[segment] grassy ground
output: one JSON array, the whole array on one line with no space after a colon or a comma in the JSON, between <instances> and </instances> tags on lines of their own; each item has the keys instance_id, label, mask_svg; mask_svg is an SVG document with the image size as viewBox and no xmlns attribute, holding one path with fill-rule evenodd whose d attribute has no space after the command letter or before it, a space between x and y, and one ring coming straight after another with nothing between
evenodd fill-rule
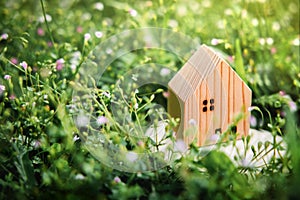
<instances>
[{"instance_id":1,"label":"grassy ground","mask_svg":"<svg viewBox=\"0 0 300 200\"><path fill-rule=\"evenodd\" d=\"M298 153L300 117L299 16L299 2L295 0L246 0L224 1L211 0L171 1L94 1L51 1L16 0L0 2L0 169L0 199L90 199L292 199L298 197L300 180L300 158ZM253 103L251 121L252 128L269 130L274 136L282 135L288 147L277 144L276 140L253 147L249 146L256 154L262 155L264 147L272 146L273 154L286 147L288 153L260 168L234 165L228 157L215 149L204 157L194 145L190 143L190 152L178 160L166 163L159 153L153 154L162 144L150 139L140 139L151 121L155 123L165 118L167 137L173 139L172 129L178 122L159 110L166 106L168 93L165 83L181 66L198 44L207 44L220 51L253 91ZM154 39L144 38L145 27L153 27ZM150 159L136 161L136 155L128 151L150 155ZM140 88L136 79L146 84ZM131 30L129 37L124 30ZM132 169L137 173L130 173L128 169ZM249 138L243 138L246 145ZM126 158L128 162L119 164ZM125 47L129 50L122 53ZM88 115L81 110L89 111ZM89 119L90 125L85 127Z\"/></svg>"}]
</instances>

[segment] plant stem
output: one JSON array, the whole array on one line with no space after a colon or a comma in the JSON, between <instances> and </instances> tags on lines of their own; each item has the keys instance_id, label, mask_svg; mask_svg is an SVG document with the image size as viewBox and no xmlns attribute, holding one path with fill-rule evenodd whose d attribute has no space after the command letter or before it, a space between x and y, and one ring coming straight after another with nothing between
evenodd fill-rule
<instances>
[{"instance_id":1,"label":"plant stem","mask_svg":"<svg viewBox=\"0 0 300 200\"><path fill-rule=\"evenodd\" d=\"M55 46L54 40L49 26L46 16L45 8L44 5L43 0L40 0L42 9L43 15L47 29L48 33L50 37L50 39L56 52L56 53L58 57L58 51Z\"/></svg>"}]
</instances>

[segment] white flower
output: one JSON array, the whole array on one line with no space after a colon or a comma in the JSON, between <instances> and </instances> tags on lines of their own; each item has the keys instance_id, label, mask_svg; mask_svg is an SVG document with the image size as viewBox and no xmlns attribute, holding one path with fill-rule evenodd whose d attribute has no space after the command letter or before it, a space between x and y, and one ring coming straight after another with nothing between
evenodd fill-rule
<instances>
[{"instance_id":1,"label":"white flower","mask_svg":"<svg viewBox=\"0 0 300 200\"><path fill-rule=\"evenodd\" d=\"M73 140L74 142L80 139L81 138L77 135L76 134L73 138Z\"/></svg>"},{"instance_id":2,"label":"white flower","mask_svg":"<svg viewBox=\"0 0 300 200\"><path fill-rule=\"evenodd\" d=\"M160 72L161 77L162 76L166 76L169 75L171 71L169 70L171 69L166 68L162 68Z\"/></svg>"},{"instance_id":3,"label":"white flower","mask_svg":"<svg viewBox=\"0 0 300 200\"><path fill-rule=\"evenodd\" d=\"M105 8L104 7L103 3L99 2L98 2L94 4L94 8L97 10L101 11Z\"/></svg>"},{"instance_id":4,"label":"white flower","mask_svg":"<svg viewBox=\"0 0 300 200\"><path fill-rule=\"evenodd\" d=\"M126 154L126 158L128 161L133 162L137 160L138 156L138 154L134 152L130 152L132 151L129 152Z\"/></svg>"},{"instance_id":5,"label":"white flower","mask_svg":"<svg viewBox=\"0 0 300 200\"><path fill-rule=\"evenodd\" d=\"M85 41L89 41L91 37L92 36L88 33L87 32L84 36Z\"/></svg>"},{"instance_id":6,"label":"white flower","mask_svg":"<svg viewBox=\"0 0 300 200\"><path fill-rule=\"evenodd\" d=\"M293 45L295 46L299 46L300 44L300 39L299 38L295 38L292 42Z\"/></svg>"},{"instance_id":7,"label":"white flower","mask_svg":"<svg viewBox=\"0 0 300 200\"><path fill-rule=\"evenodd\" d=\"M132 17L136 17L138 13L137 12L136 10L132 9L131 10L130 8L129 13Z\"/></svg>"},{"instance_id":8,"label":"white flower","mask_svg":"<svg viewBox=\"0 0 300 200\"><path fill-rule=\"evenodd\" d=\"M257 125L257 121L256 116L255 118L252 114L250 117L250 123L251 127L256 127Z\"/></svg>"},{"instance_id":9,"label":"white flower","mask_svg":"<svg viewBox=\"0 0 300 200\"><path fill-rule=\"evenodd\" d=\"M80 173L76 175L75 178L77 180L81 180L85 179L85 176Z\"/></svg>"},{"instance_id":10,"label":"white flower","mask_svg":"<svg viewBox=\"0 0 300 200\"><path fill-rule=\"evenodd\" d=\"M223 20L219 20L217 23L217 27L220 29L225 29L225 25Z\"/></svg>"},{"instance_id":11,"label":"white flower","mask_svg":"<svg viewBox=\"0 0 300 200\"><path fill-rule=\"evenodd\" d=\"M210 137L210 141L215 142L217 142L219 140L220 136L219 134L212 134Z\"/></svg>"},{"instance_id":12,"label":"white flower","mask_svg":"<svg viewBox=\"0 0 300 200\"><path fill-rule=\"evenodd\" d=\"M269 37L266 39L266 43L269 45L272 45L274 41L273 38Z\"/></svg>"},{"instance_id":13,"label":"white flower","mask_svg":"<svg viewBox=\"0 0 300 200\"><path fill-rule=\"evenodd\" d=\"M138 79L138 74L132 74L132 77L131 77L133 81L137 81L138 80L137 77Z\"/></svg>"},{"instance_id":14,"label":"white flower","mask_svg":"<svg viewBox=\"0 0 300 200\"><path fill-rule=\"evenodd\" d=\"M95 34L95 35L97 38L101 38L103 35L104 34L100 31L96 31Z\"/></svg>"},{"instance_id":15,"label":"white flower","mask_svg":"<svg viewBox=\"0 0 300 200\"><path fill-rule=\"evenodd\" d=\"M197 124L196 120L194 119L190 119L188 123L193 126L196 126Z\"/></svg>"},{"instance_id":16,"label":"white flower","mask_svg":"<svg viewBox=\"0 0 300 200\"><path fill-rule=\"evenodd\" d=\"M48 14L46 14L46 18L47 22L51 22L52 21L52 17ZM45 20L44 16L40 16L42 17L39 17L38 21L42 23L46 22L45 21Z\"/></svg>"},{"instance_id":17,"label":"white flower","mask_svg":"<svg viewBox=\"0 0 300 200\"><path fill-rule=\"evenodd\" d=\"M259 42L261 45L265 45L266 42L264 38L260 38L259 41Z\"/></svg>"},{"instance_id":18,"label":"white flower","mask_svg":"<svg viewBox=\"0 0 300 200\"><path fill-rule=\"evenodd\" d=\"M219 39L214 38L211 40L211 44L214 45L214 46L219 44Z\"/></svg>"},{"instance_id":19,"label":"white flower","mask_svg":"<svg viewBox=\"0 0 300 200\"><path fill-rule=\"evenodd\" d=\"M168 24L169 26L173 28L179 27L178 26L178 22L176 20L172 19L168 22Z\"/></svg>"},{"instance_id":20,"label":"white flower","mask_svg":"<svg viewBox=\"0 0 300 200\"><path fill-rule=\"evenodd\" d=\"M85 115L81 114L76 118L76 125L79 127L86 127L88 125L89 121L89 117Z\"/></svg>"},{"instance_id":21,"label":"white flower","mask_svg":"<svg viewBox=\"0 0 300 200\"><path fill-rule=\"evenodd\" d=\"M182 140L178 140L175 142L174 151L176 152L185 153L187 151L187 147L184 141Z\"/></svg>"},{"instance_id":22,"label":"white flower","mask_svg":"<svg viewBox=\"0 0 300 200\"><path fill-rule=\"evenodd\" d=\"M279 23L277 22L273 22L272 27L273 30L275 31L279 31L281 27Z\"/></svg>"},{"instance_id":23,"label":"white flower","mask_svg":"<svg viewBox=\"0 0 300 200\"><path fill-rule=\"evenodd\" d=\"M70 60L71 65L70 66L71 69L74 70L76 69L80 62L81 53L79 51L75 51L72 55L72 58Z\"/></svg>"},{"instance_id":24,"label":"white flower","mask_svg":"<svg viewBox=\"0 0 300 200\"><path fill-rule=\"evenodd\" d=\"M4 85L0 85L0 94L2 94L5 90L5 86Z\"/></svg>"},{"instance_id":25,"label":"white flower","mask_svg":"<svg viewBox=\"0 0 300 200\"><path fill-rule=\"evenodd\" d=\"M78 65L72 64L71 63L70 67L73 71L76 70L77 66Z\"/></svg>"},{"instance_id":26,"label":"white flower","mask_svg":"<svg viewBox=\"0 0 300 200\"><path fill-rule=\"evenodd\" d=\"M255 18L251 20L251 22L254 27L258 26L259 22L258 19Z\"/></svg>"},{"instance_id":27,"label":"white flower","mask_svg":"<svg viewBox=\"0 0 300 200\"><path fill-rule=\"evenodd\" d=\"M108 98L111 98L111 96L109 92L104 91L102 94Z\"/></svg>"},{"instance_id":28,"label":"white flower","mask_svg":"<svg viewBox=\"0 0 300 200\"><path fill-rule=\"evenodd\" d=\"M229 15L227 16L233 15L233 11L230 9L226 9L224 13L226 14L224 15Z\"/></svg>"},{"instance_id":29,"label":"white flower","mask_svg":"<svg viewBox=\"0 0 300 200\"><path fill-rule=\"evenodd\" d=\"M83 21L87 21L91 19L92 15L89 13L83 13L81 17L81 18Z\"/></svg>"},{"instance_id":30,"label":"white flower","mask_svg":"<svg viewBox=\"0 0 300 200\"><path fill-rule=\"evenodd\" d=\"M106 48L106 53L109 54L111 54L113 52L112 49L108 48L107 50Z\"/></svg>"}]
</instances>

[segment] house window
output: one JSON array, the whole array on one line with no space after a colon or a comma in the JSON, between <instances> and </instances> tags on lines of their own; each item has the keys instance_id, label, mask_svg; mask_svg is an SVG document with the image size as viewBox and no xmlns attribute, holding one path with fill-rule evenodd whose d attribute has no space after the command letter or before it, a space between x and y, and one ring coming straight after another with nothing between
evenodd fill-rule
<instances>
[{"instance_id":1,"label":"house window","mask_svg":"<svg viewBox=\"0 0 300 200\"><path fill-rule=\"evenodd\" d=\"M207 112L209 108L210 111L213 111L214 109L214 99L210 99L209 101L210 105L208 105L208 100L203 100L203 110L202 108L203 112Z\"/></svg>"},{"instance_id":2,"label":"house window","mask_svg":"<svg viewBox=\"0 0 300 200\"><path fill-rule=\"evenodd\" d=\"M221 128L217 128L216 130L215 128L215 134L221 134L222 133Z\"/></svg>"}]
</instances>

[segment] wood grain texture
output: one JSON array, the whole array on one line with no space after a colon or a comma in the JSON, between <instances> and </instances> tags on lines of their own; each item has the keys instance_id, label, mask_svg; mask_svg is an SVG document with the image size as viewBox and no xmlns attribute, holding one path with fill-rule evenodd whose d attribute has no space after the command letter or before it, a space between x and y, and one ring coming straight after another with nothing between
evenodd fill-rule
<instances>
[{"instance_id":1,"label":"wood grain texture","mask_svg":"<svg viewBox=\"0 0 300 200\"><path fill-rule=\"evenodd\" d=\"M203 44L184 65L169 83L169 87L172 94L169 99L168 109L171 116L179 116L178 111L174 102L174 97L178 97L181 107L181 127L178 131L183 131L183 138L186 143L191 143L196 137L198 146L210 144L210 136L215 134L216 130L226 131L228 127L239 114L244 113L248 113L247 109L251 104L251 91L247 86L226 61L208 47ZM248 134L249 126L249 115L240 121L237 125L237 132L244 134ZM177 111L172 111L172 109L177 109ZM196 133L192 132L196 130Z\"/></svg>"}]
</instances>

